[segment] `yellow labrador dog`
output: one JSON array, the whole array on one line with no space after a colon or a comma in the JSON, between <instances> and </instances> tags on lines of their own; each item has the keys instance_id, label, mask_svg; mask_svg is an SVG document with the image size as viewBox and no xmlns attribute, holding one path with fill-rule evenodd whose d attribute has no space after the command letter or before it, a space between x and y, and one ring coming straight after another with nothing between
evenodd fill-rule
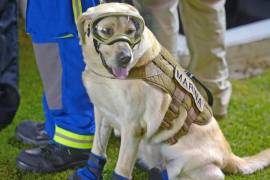
<instances>
[{"instance_id":1,"label":"yellow labrador dog","mask_svg":"<svg viewBox=\"0 0 270 180\"><path fill-rule=\"evenodd\" d=\"M181 129L188 117L194 115L183 108L179 108L179 113L173 120L173 127L160 129L173 98L171 94L158 85L145 81L145 78L129 78L133 70L142 67L152 68L147 66L161 53L162 47L148 28L144 26L144 22L136 9L130 5L119 3L106 3L89 9L81 16L77 24L80 35L86 67L83 73L83 82L95 107L95 113L96 131L92 151L95 155L106 157L106 149L112 128L116 128L121 133L121 146L115 172L124 177L131 179L134 165L137 158L142 159L150 167L159 167L166 168L169 180L187 179L210 180L225 179L223 172L249 174L268 166L270 162L270 149L266 150L254 156L241 158L233 154L213 115L207 116L207 123L201 125L197 123L191 123L186 134L179 136L173 144L166 141ZM190 106L194 106L197 112L207 107L207 102L203 105L196 89L193 85L190 92L187 88L186 93L191 95L192 102ZM160 69L150 70L152 74L160 74ZM185 82L178 83L185 87ZM187 79L190 88L191 81ZM177 79L181 81L182 76ZM196 119L200 119L195 114Z\"/></svg>"}]
</instances>

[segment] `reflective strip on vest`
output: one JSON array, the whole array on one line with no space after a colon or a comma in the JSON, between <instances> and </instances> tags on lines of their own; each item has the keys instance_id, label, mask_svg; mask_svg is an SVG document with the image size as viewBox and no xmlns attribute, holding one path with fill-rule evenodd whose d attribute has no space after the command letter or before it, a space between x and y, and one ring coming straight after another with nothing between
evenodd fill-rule
<instances>
[{"instance_id":1,"label":"reflective strip on vest","mask_svg":"<svg viewBox=\"0 0 270 180\"><path fill-rule=\"evenodd\" d=\"M74 37L73 34L68 34L66 35L58 37L63 39L67 38Z\"/></svg>"},{"instance_id":2,"label":"reflective strip on vest","mask_svg":"<svg viewBox=\"0 0 270 180\"><path fill-rule=\"evenodd\" d=\"M72 0L72 4L74 17L75 22L77 23L77 20L82 13L82 5L81 0Z\"/></svg>"},{"instance_id":3,"label":"reflective strip on vest","mask_svg":"<svg viewBox=\"0 0 270 180\"><path fill-rule=\"evenodd\" d=\"M55 134L53 139L54 141L66 146L74 148L84 149L88 149L92 148L93 137L95 136L91 135L84 135L76 134L72 132L68 131L57 126L56 126L55 130Z\"/></svg>"}]
</instances>

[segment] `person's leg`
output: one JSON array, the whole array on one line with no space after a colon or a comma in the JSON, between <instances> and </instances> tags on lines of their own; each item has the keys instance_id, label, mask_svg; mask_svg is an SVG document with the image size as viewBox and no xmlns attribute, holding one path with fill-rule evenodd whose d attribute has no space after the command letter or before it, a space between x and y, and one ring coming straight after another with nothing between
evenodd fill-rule
<instances>
[{"instance_id":1,"label":"person's leg","mask_svg":"<svg viewBox=\"0 0 270 180\"><path fill-rule=\"evenodd\" d=\"M79 44L76 45L77 41L68 39L61 41L59 48L57 43L38 44L34 44L34 50L44 89L45 95L43 99L43 105L46 118L46 130L48 133L51 140L54 136L55 122L59 125L57 129L61 131L62 127L65 129L70 129L81 134L94 134L94 124L92 110L92 106L86 93L82 83L81 76L84 66L81 55ZM20 132L21 133L29 138L29 131ZM60 138L57 134L55 138L57 142ZM64 50L68 48L68 52ZM62 75L62 68L64 69ZM92 138L88 136L86 137L92 139ZM22 131L24 128L20 128ZM62 60L62 66L61 63L61 58Z\"/></svg>"},{"instance_id":2,"label":"person's leg","mask_svg":"<svg viewBox=\"0 0 270 180\"><path fill-rule=\"evenodd\" d=\"M58 72L61 72L61 65L58 55L59 57L58 47L56 43L40 44L33 43L33 47L36 61L38 65L43 84L43 86L46 85L45 80L47 76L47 69L51 69L52 73L48 73L48 77L51 77L51 74L56 76ZM31 144L39 145L48 144L49 138L47 131L45 131L45 122L40 122L29 120L25 120L19 124L16 128L16 132L15 132L17 140L23 141L24 143ZM51 81L46 81L48 82L48 86L50 93L49 92L50 99L57 99L59 102L58 94L59 96L59 91L55 91L53 94L53 89L59 89L61 84L58 78L50 78ZM19 0L19 10L21 15L25 20L26 16L26 9L28 0ZM47 123L47 130L54 129L54 125L53 118L47 118L46 125ZM46 99L44 95L44 108L47 107L46 103ZM53 134L50 132L52 139ZM50 59L49 61L43 59ZM47 90L44 90L46 94ZM59 75L55 77L60 77Z\"/></svg>"},{"instance_id":3,"label":"person's leg","mask_svg":"<svg viewBox=\"0 0 270 180\"><path fill-rule=\"evenodd\" d=\"M38 44L34 44L34 48L39 69L44 89L44 93L43 104L46 117L46 130L48 133L50 138L59 143L76 148L77 144L81 149L83 145L88 150L91 146L92 135L94 134L94 121L93 108L82 82L81 74L84 68L84 64L80 45L79 44L78 39L74 38L65 39L59 40L59 43ZM72 141L73 137L77 140ZM88 142L84 142L84 140L89 140ZM56 128L56 134L55 131L55 126ZM65 140L64 136L67 137Z\"/></svg>"},{"instance_id":4,"label":"person's leg","mask_svg":"<svg viewBox=\"0 0 270 180\"><path fill-rule=\"evenodd\" d=\"M213 111L216 116L223 116L227 114L227 107L230 99L231 91L231 85L228 79L228 70L227 63L225 59L225 48L224 41L225 27L224 0L217 0L209 2L198 0L193 1L187 0L183 0L180 6L181 17L187 39L191 57L191 61L188 69L207 85L213 93L214 99ZM177 10L178 0L173 0L169 1L163 0L156 1L150 0L134 0L134 4L141 12L145 19L147 25L161 43L166 48L173 54L181 65L186 65L186 62L181 62L182 60L178 58L179 49L177 48L179 44L179 22Z\"/></svg>"},{"instance_id":5,"label":"person's leg","mask_svg":"<svg viewBox=\"0 0 270 180\"><path fill-rule=\"evenodd\" d=\"M50 139L52 139L54 135L55 123L55 119L53 115L53 111L56 111L62 109L62 85L61 81L62 75L62 71L60 55L60 51L57 43L33 44L35 55L36 60L40 74L44 91L43 102L43 111L44 109L46 119L45 124L45 128L48 134Z\"/></svg>"},{"instance_id":6,"label":"person's leg","mask_svg":"<svg viewBox=\"0 0 270 180\"><path fill-rule=\"evenodd\" d=\"M178 57L179 49L179 28L178 5L178 0L133 0L135 7L137 7L144 19L147 26L154 34L162 45L167 49L176 57Z\"/></svg>"},{"instance_id":7,"label":"person's leg","mask_svg":"<svg viewBox=\"0 0 270 180\"><path fill-rule=\"evenodd\" d=\"M37 57L37 62L41 75L45 93L44 100L44 109L46 116L46 130L53 141L48 146L22 151L20 155L17 158L17 166L19 169L32 171L45 172L50 172L63 170L74 166L75 165L80 165L86 162L91 148L94 131L93 107L89 100L82 83L81 77L81 73L84 67L81 51L78 40L70 38L68 39L59 40L59 44L40 44L38 48L35 44L35 50ZM59 62L61 59L61 66Z\"/></svg>"},{"instance_id":8,"label":"person's leg","mask_svg":"<svg viewBox=\"0 0 270 180\"><path fill-rule=\"evenodd\" d=\"M41 78L44 91L43 103L43 107L45 114L46 118L45 125L41 122L29 121L24 121L16 127L16 135L17 139L29 144L37 144L35 145L48 144L49 140L53 138L55 125L54 119L51 112L49 109L57 110L62 108L62 102L61 100L62 96L61 89L62 85L61 84L62 70L60 57L59 48L57 43L53 43L39 44L33 43L33 47L36 61L39 71ZM46 125L46 131L44 130Z\"/></svg>"},{"instance_id":9,"label":"person's leg","mask_svg":"<svg viewBox=\"0 0 270 180\"><path fill-rule=\"evenodd\" d=\"M19 95L18 86L19 76L18 53L18 30L17 15L18 17L17 8L17 4L16 0L11 0L9 1L5 1L1 2L0 9L0 129L11 123L12 120L18 108L19 104Z\"/></svg>"},{"instance_id":10,"label":"person's leg","mask_svg":"<svg viewBox=\"0 0 270 180\"><path fill-rule=\"evenodd\" d=\"M26 12L27 0L18 0L19 10L20 13L19 13L25 20L26 16Z\"/></svg>"},{"instance_id":11,"label":"person's leg","mask_svg":"<svg viewBox=\"0 0 270 180\"><path fill-rule=\"evenodd\" d=\"M93 106L88 96L85 88L82 81L82 73L84 69L85 65L83 59L81 47L77 38L68 38L66 39L62 39L59 41L60 55L62 66L62 89L61 87L62 95L62 108L55 115L54 113L55 118L56 128L53 139L56 142L69 146L76 148L82 148L87 149L91 148L93 136L95 130L94 117ZM58 115L59 112L60 114L59 118L55 116ZM67 134L65 131L71 132ZM72 138L75 141L71 141ZM63 137L68 137L66 139ZM72 131L73 135L71 133Z\"/></svg>"},{"instance_id":12,"label":"person's leg","mask_svg":"<svg viewBox=\"0 0 270 180\"><path fill-rule=\"evenodd\" d=\"M224 6L225 0L215 0L211 1L195 0L182 0L180 6L180 11L184 29L190 51L191 61L188 69L199 79L209 87L213 94L214 98L213 112L215 116L225 116L227 113L227 106L228 106L231 94L231 85L228 79L228 68L225 56L225 42L224 38L225 34L225 11Z\"/></svg>"}]
</instances>

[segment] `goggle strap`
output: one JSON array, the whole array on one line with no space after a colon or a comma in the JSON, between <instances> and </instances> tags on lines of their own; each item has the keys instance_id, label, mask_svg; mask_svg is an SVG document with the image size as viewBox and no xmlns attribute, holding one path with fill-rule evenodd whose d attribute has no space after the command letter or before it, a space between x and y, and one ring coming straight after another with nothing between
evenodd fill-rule
<instances>
[{"instance_id":1,"label":"goggle strap","mask_svg":"<svg viewBox=\"0 0 270 180\"><path fill-rule=\"evenodd\" d=\"M91 29L90 28L90 24L88 24L87 31L87 36L90 37Z\"/></svg>"},{"instance_id":2,"label":"goggle strap","mask_svg":"<svg viewBox=\"0 0 270 180\"><path fill-rule=\"evenodd\" d=\"M109 43L107 44L110 45L111 45L117 42L121 41L126 42L131 46L132 46L132 43L128 40L124 38L118 38L120 39L116 39L112 41Z\"/></svg>"},{"instance_id":3,"label":"goggle strap","mask_svg":"<svg viewBox=\"0 0 270 180\"><path fill-rule=\"evenodd\" d=\"M99 48L99 44L97 40L95 39L93 39L94 46L97 53L100 54Z\"/></svg>"},{"instance_id":4,"label":"goggle strap","mask_svg":"<svg viewBox=\"0 0 270 180\"><path fill-rule=\"evenodd\" d=\"M103 4L107 2L104 0L99 0L100 4Z\"/></svg>"}]
</instances>

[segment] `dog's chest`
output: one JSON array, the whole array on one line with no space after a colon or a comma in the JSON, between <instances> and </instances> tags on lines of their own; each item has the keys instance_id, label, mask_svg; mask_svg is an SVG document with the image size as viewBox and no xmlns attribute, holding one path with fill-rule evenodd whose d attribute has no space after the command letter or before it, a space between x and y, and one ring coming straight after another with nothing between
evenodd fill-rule
<instances>
[{"instance_id":1,"label":"dog's chest","mask_svg":"<svg viewBox=\"0 0 270 180\"><path fill-rule=\"evenodd\" d=\"M115 127L120 126L125 122L129 124L136 121L141 124L141 128L145 128L147 125L147 137L150 137L155 134L163 120L165 114L170 104L171 100L171 96L158 88L142 80L121 80L105 78L94 73L88 72L90 73L84 73L84 83L87 89L90 96L91 100L96 108L110 121L116 125Z\"/></svg>"},{"instance_id":2,"label":"dog's chest","mask_svg":"<svg viewBox=\"0 0 270 180\"><path fill-rule=\"evenodd\" d=\"M87 84L91 100L95 106L107 116L117 119L121 118L122 120L129 119L132 117L138 116L138 114L142 114L145 108L145 94L144 92L146 84L142 81L136 80L125 80L109 79L101 77L96 76L95 78L90 78Z\"/></svg>"}]
</instances>

